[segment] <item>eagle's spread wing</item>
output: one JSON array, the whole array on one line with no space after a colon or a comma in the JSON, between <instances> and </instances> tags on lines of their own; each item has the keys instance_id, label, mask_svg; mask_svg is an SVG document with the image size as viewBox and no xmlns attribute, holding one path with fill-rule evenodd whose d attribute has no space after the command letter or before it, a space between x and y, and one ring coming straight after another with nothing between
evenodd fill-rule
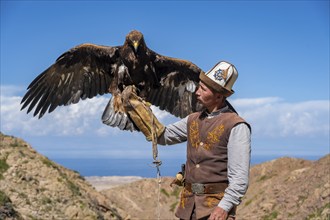
<instances>
[{"instance_id":1,"label":"eagle's spread wing","mask_svg":"<svg viewBox=\"0 0 330 220\"><path fill-rule=\"evenodd\" d=\"M126 86L131 85L135 85L139 91L138 95L163 110L165 110L174 115L182 118L193 112L197 111L201 107L196 101L195 91L199 81L199 75L202 71L198 66L189 61L163 56L151 50L146 45L142 33L138 31L131 31L126 37L124 45L112 47L89 44L83 44L73 48L60 56L55 63L34 79L28 87L28 90L22 100L22 109L28 107L28 113L34 108L34 116L38 115L40 119L47 110L49 113L55 110L58 106L76 103L81 99L91 98L106 93L111 93L112 97L105 109L102 118L103 123L114 127L118 127L123 130L133 130L137 129L123 109L121 98L121 93Z\"/></svg>"},{"instance_id":2,"label":"eagle's spread wing","mask_svg":"<svg viewBox=\"0 0 330 220\"><path fill-rule=\"evenodd\" d=\"M197 103L195 92L198 85L199 79L199 75L202 71L201 69L191 62L189 61L163 56L155 53L154 67L157 75L159 79L160 86L151 88L150 92L147 97L148 101L157 106L162 110L165 110L176 116L183 118L191 113L196 111L200 109L201 107L199 103Z\"/></svg>"},{"instance_id":3,"label":"eagle's spread wing","mask_svg":"<svg viewBox=\"0 0 330 220\"><path fill-rule=\"evenodd\" d=\"M76 103L81 99L91 98L99 94L100 95L107 93L113 77L112 73L113 69L112 66L117 58L116 53L117 48L113 47L99 46L91 44L82 44L66 52L59 57L56 62L34 79L28 87L28 91L23 98L21 103L23 104L22 109L29 106L28 111L29 113L35 106L34 116L39 115L40 119L46 111L51 112L57 107L63 105L67 105L72 103Z\"/></svg>"}]
</instances>

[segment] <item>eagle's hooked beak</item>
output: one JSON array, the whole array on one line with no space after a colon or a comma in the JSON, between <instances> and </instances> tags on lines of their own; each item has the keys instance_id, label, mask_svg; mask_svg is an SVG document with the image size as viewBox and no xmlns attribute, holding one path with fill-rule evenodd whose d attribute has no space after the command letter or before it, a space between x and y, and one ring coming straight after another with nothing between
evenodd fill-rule
<instances>
[{"instance_id":1,"label":"eagle's hooked beak","mask_svg":"<svg viewBox=\"0 0 330 220\"><path fill-rule=\"evenodd\" d=\"M134 50L136 54L139 46L139 42L138 41L134 41L133 44Z\"/></svg>"}]
</instances>

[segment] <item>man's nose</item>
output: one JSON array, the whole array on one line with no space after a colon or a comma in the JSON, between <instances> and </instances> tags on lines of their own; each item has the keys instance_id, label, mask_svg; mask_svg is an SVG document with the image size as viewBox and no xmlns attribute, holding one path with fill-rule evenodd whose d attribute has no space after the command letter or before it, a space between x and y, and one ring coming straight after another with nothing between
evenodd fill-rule
<instances>
[{"instance_id":1,"label":"man's nose","mask_svg":"<svg viewBox=\"0 0 330 220\"><path fill-rule=\"evenodd\" d=\"M201 88L197 88L197 90L195 92L196 95L200 95L200 91L199 93L200 89Z\"/></svg>"}]
</instances>

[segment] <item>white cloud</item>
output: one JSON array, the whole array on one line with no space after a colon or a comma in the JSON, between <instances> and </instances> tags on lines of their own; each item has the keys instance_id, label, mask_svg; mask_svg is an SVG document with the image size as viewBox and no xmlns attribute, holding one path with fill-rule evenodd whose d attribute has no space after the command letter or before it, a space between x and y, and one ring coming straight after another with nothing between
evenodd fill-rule
<instances>
[{"instance_id":1,"label":"white cloud","mask_svg":"<svg viewBox=\"0 0 330 220\"><path fill-rule=\"evenodd\" d=\"M13 96L14 97L1 96L1 130L5 133L12 133L32 135L47 135L51 134L56 135L80 135L89 132L93 132L94 127L100 125L100 118L104 107L107 101L105 98L98 98L85 101L78 104L65 107L61 107L53 112L52 114L45 114L43 118L39 120L31 115L33 113L26 115L26 109L20 112L21 104L20 106L21 97Z\"/></svg>"},{"instance_id":2,"label":"white cloud","mask_svg":"<svg viewBox=\"0 0 330 220\"><path fill-rule=\"evenodd\" d=\"M236 99L232 101L231 102L236 105L239 105L239 107L244 108L250 108L260 106L268 106L270 105L278 102L282 100L278 97L265 97L263 98L250 98L240 99Z\"/></svg>"},{"instance_id":3,"label":"white cloud","mask_svg":"<svg viewBox=\"0 0 330 220\"><path fill-rule=\"evenodd\" d=\"M1 97L4 96L4 97L13 96L18 94L22 92L24 92L25 88L21 86L7 85L1 85L0 87L0 91Z\"/></svg>"},{"instance_id":4,"label":"white cloud","mask_svg":"<svg viewBox=\"0 0 330 220\"><path fill-rule=\"evenodd\" d=\"M121 132L118 128L114 128L104 125L101 120L102 114L110 98L109 96L103 96L85 100L78 103L63 107L58 107L55 111L50 114L46 113L41 119L37 119L37 117L33 117L33 110L28 114L26 114L27 109L20 111L21 106L20 103L22 97L13 95L18 92L22 92L22 88L11 86L1 86L1 131L5 133L18 135L23 134L35 136L40 136L49 135L49 134L62 136L94 134L100 136L115 135ZM153 106L152 109L155 115L161 120L171 115L161 110Z\"/></svg>"},{"instance_id":5,"label":"white cloud","mask_svg":"<svg viewBox=\"0 0 330 220\"><path fill-rule=\"evenodd\" d=\"M17 135L23 134L35 136L46 135L70 136L74 135L78 136L90 134L100 136L117 135L121 132L119 129L106 126L101 122L101 117L104 109L110 97L103 96L90 99L68 106L60 107L50 114L45 114L43 118L39 120L33 117L31 113L27 115L26 110L20 111L20 102L22 97L15 96L15 92L21 91L21 88L13 86L2 86L1 91L7 91L1 93L1 131L5 133ZM292 103L284 102L281 98L275 97L263 97L265 98L243 99L230 100L241 116L247 120L252 126L253 135L259 137L307 137L328 136L329 132L329 100L321 100ZM152 106L153 113L163 122L171 117L169 113L160 110L156 107Z\"/></svg>"},{"instance_id":6,"label":"white cloud","mask_svg":"<svg viewBox=\"0 0 330 220\"><path fill-rule=\"evenodd\" d=\"M251 124L254 135L261 137L306 137L329 136L329 107L330 103L329 100L319 100L291 103L285 102L281 99L277 97L271 97L267 98L247 99L237 99L230 102L238 109L240 115L244 118Z\"/></svg>"},{"instance_id":7,"label":"white cloud","mask_svg":"<svg viewBox=\"0 0 330 220\"><path fill-rule=\"evenodd\" d=\"M151 157L151 151L150 142L146 142L143 135L137 132L125 132L105 125L100 121L103 111L109 100L108 96L95 97L70 106L60 107L50 114L45 114L43 118L39 120L30 114L26 114L26 110L20 111L22 97L15 94L21 94L25 89L12 87L1 87L2 92L0 109L1 117L1 132L19 137L25 137L36 147L40 146L40 150L59 157L139 157ZM329 143L329 100L319 100L299 102L294 103L285 101L278 97L263 97L265 98L242 99L234 99L230 101L242 117L252 125L253 144L253 153L280 153L287 152L308 154L321 154L328 151ZM162 123L178 121L178 119L163 111L153 105L152 110ZM172 154L168 157L176 157L177 152L168 151L174 146L162 150L160 155ZM185 147L180 146L180 153L184 152Z\"/></svg>"},{"instance_id":8,"label":"white cloud","mask_svg":"<svg viewBox=\"0 0 330 220\"><path fill-rule=\"evenodd\" d=\"M152 111L155 116L161 121L164 120L169 117L172 117L168 112L161 110L157 107L155 106L151 106Z\"/></svg>"}]
</instances>

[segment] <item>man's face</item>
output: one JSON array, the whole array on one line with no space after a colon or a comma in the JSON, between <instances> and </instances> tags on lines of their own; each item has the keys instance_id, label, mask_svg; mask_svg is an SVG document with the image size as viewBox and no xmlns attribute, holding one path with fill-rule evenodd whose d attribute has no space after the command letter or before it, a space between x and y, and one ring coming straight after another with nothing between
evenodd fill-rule
<instances>
[{"instance_id":1,"label":"man's face","mask_svg":"<svg viewBox=\"0 0 330 220\"><path fill-rule=\"evenodd\" d=\"M218 105L219 103L219 94L214 92L210 89L202 82L201 83L200 81L199 86L195 93L198 101L205 107L209 109L211 108L211 109Z\"/></svg>"}]
</instances>

